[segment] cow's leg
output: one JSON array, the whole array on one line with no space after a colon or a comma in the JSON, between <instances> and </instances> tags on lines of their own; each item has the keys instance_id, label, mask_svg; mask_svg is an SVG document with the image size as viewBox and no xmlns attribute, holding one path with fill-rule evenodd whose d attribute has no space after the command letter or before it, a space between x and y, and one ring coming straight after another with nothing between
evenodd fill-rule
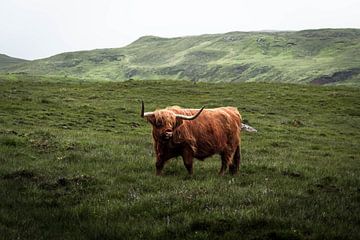
<instances>
[{"instance_id":1,"label":"cow's leg","mask_svg":"<svg viewBox=\"0 0 360 240\"><path fill-rule=\"evenodd\" d=\"M182 155L183 161L186 168L190 176L191 175L193 174L193 155L191 151L185 150Z\"/></svg>"},{"instance_id":2,"label":"cow's leg","mask_svg":"<svg viewBox=\"0 0 360 240\"><path fill-rule=\"evenodd\" d=\"M219 172L219 175L223 176L225 171L226 171L227 168L230 164L232 159L232 155L234 154L227 152L223 152L225 153L221 153L221 168Z\"/></svg>"},{"instance_id":3,"label":"cow's leg","mask_svg":"<svg viewBox=\"0 0 360 240\"><path fill-rule=\"evenodd\" d=\"M224 171L225 172L227 167L226 163L226 159L224 154L221 154L221 168L219 172L219 175L224 175Z\"/></svg>"},{"instance_id":4,"label":"cow's leg","mask_svg":"<svg viewBox=\"0 0 360 240\"><path fill-rule=\"evenodd\" d=\"M164 167L165 161L161 160L162 159L157 159L156 164L156 175L158 176L162 175L162 170Z\"/></svg>"},{"instance_id":5,"label":"cow's leg","mask_svg":"<svg viewBox=\"0 0 360 240\"><path fill-rule=\"evenodd\" d=\"M240 146L237 146L237 147L234 154L233 159L232 157L232 162L229 166L229 170L230 174L236 174L238 172L241 159L241 151Z\"/></svg>"}]
</instances>

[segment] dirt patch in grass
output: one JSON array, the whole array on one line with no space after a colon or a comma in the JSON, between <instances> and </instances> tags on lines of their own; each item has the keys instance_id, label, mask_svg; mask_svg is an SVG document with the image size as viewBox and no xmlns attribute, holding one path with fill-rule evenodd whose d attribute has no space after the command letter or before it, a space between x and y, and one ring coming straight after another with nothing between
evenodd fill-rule
<instances>
[{"instance_id":1,"label":"dirt patch in grass","mask_svg":"<svg viewBox=\"0 0 360 240\"><path fill-rule=\"evenodd\" d=\"M349 79L355 75L359 74L360 72L360 68L356 68L352 69L341 71L336 72L331 75L332 76L327 75L321 76L312 80L310 83L312 84L319 85L327 84L332 83L343 81Z\"/></svg>"},{"instance_id":2,"label":"dirt patch in grass","mask_svg":"<svg viewBox=\"0 0 360 240\"><path fill-rule=\"evenodd\" d=\"M39 152L49 152L58 148L58 143L56 139L56 136L46 131L37 131L32 133L31 133L27 136L28 140L33 148L34 148Z\"/></svg>"},{"instance_id":3,"label":"dirt patch in grass","mask_svg":"<svg viewBox=\"0 0 360 240\"><path fill-rule=\"evenodd\" d=\"M69 189L74 187L81 188L89 187L96 184L98 182L97 181L94 177L86 175L78 175L80 176L68 177L62 177L58 178L55 182L50 182L46 181L43 182L39 185L41 189L52 191L50 190L55 190L60 188L64 188L64 187Z\"/></svg>"},{"instance_id":4,"label":"dirt patch in grass","mask_svg":"<svg viewBox=\"0 0 360 240\"><path fill-rule=\"evenodd\" d=\"M84 188L92 186L97 184L98 182L96 178L91 176L85 175L81 175L70 177L60 177L55 181L48 177L39 174L33 171L24 169L25 170L19 170L12 172L3 175L2 179L9 180L35 183L39 188L46 190L55 190L59 188L65 187L69 188Z\"/></svg>"},{"instance_id":5,"label":"dirt patch in grass","mask_svg":"<svg viewBox=\"0 0 360 240\"><path fill-rule=\"evenodd\" d=\"M302 123L304 122L298 119L294 119L292 120L283 120L281 123L281 124L286 125L288 125L294 127L301 127L305 125L306 124Z\"/></svg>"},{"instance_id":6,"label":"dirt patch in grass","mask_svg":"<svg viewBox=\"0 0 360 240\"><path fill-rule=\"evenodd\" d=\"M308 193L312 194L313 193L316 191L320 191L330 193L336 193L341 191L341 190L337 183L337 179L335 177L331 177L327 176L319 179L314 183L311 185L309 191L308 189Z\"/></svg>"}]
</instances>

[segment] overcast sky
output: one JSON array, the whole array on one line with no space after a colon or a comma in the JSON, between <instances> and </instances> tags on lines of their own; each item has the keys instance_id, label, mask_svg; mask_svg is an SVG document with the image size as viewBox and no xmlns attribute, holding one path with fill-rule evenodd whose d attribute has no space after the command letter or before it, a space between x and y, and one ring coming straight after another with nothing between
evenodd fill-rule
<instances>
[{"instance_id":1,"label":"overcast sky","mask_svg":"<svg viewBox=\"0 0 360 240\"><path fill-rule=\"evenodd\" d=\"M126 45L144 35L152 35L164 37L195 35L210 33L223 33L233 31L275 30L295 30L325 28L360 28L360 0L354 0L194 0L0 0L0 52L15 57L30 59L34 59L46 57L63 52L100 48L121 47Z\"/></svg>"}]
</instances>

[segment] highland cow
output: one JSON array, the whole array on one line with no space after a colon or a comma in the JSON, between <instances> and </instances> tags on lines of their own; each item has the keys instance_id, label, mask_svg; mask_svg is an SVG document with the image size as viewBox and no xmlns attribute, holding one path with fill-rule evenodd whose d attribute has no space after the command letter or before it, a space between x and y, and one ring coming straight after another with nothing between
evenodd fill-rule
<instances>
[{"instance_id":1,"label":"highland cow","mask_svg":"<svg viewBox=\"0 0 360 240\"><path fill-rule=\"evenodd\" d=\"M152 132L154 145L156 156L156 174L161 176L165 163L170 159L181 155L185 166L189 174L193 175L193 158L202 160L215 154L220 154L221 158L221 168L218 174L223 175L228 167L231 174L237 174L241 158L241 152L240 145L241 141L240 134L241 129L251 132L255 132L255 129L243 123L239 111L234 107L224 107L209 109L185 109L175 106L169 107L151 112L144 112L144 104L142 101L141 116L151 123L153 128Z\"/></svg>"}]
</instances>

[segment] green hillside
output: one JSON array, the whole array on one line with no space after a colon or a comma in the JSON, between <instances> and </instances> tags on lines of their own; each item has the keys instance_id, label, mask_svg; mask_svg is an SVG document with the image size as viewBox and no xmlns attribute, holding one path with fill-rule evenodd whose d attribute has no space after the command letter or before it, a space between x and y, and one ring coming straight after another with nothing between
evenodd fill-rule
<instances>
[{"instance_id":1,"label":"green hillside","mask_svg":"<svg viewBox=\"0 0 360 240\"><path fill-rule=\"evenodd\" d=\"M62 76L90 79L117 80L140 79L172 79L217 82L241 82L246 81L287 82L325 84L353 84L360 85L360 29L321 29L319 30L307 30L295 32L232 32L224 34L218 34L172 38L163 38L152 36L143 37L125 47L120 48L64 53L44 59L29 62L7 68L6 72L23 72L35 75L47 75Z\"/></svg>"},{"instance_id":2,"label":"green hillside","mask_svg":"<svg viewBox=\"0 0 360 240\"><path fill-rule=\"evenodd\" d=\"M18 64L27 62L27 60L25 60L17 58L10 57L4 54L0 54L0 72L2 69L6 69L13 66Z\"/></svg>"}]
</instances>

